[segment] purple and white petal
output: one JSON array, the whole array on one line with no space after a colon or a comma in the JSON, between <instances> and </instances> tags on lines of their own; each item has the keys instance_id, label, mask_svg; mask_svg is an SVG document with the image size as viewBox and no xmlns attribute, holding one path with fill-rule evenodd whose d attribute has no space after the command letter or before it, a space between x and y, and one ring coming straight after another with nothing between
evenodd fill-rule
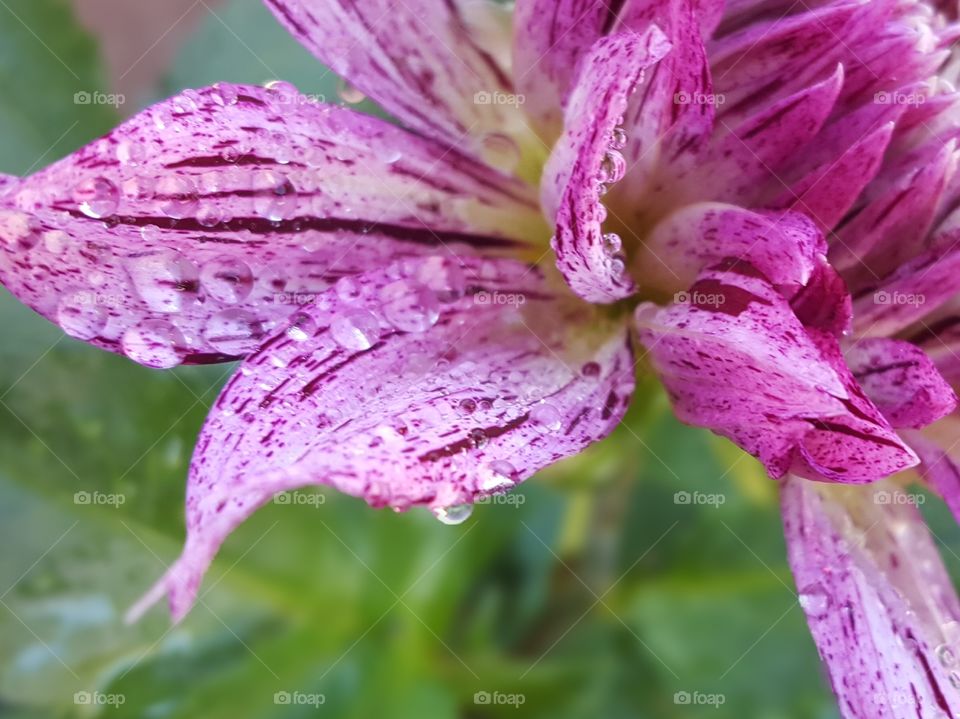
<instances>
[{"instance_id":1,"label":"purple and white petal","mask_svg":"<svg viewBox=\"0 0 960 719\"><path fill-rule=\"evenodd\" d=\"M940 374L928 356L919 348L905 341L883 338L863 339L846 348L844 353L851 372L870 399L894 428L922 428L951 413L957 407L957 396Z\"/></svg>"},{"instance_id":2,"label":"purple and white petal","mask_svg":"<svg viewBox=\"0 0 960 719\"><path fill-rule=\"evenodd\" d=\"M543 222L527 188L461 155L374 118L308 101L290 86L254 87L220 85L184 94L150 108L102 138L33 176L9 184L0 199L0 280L21 301L63 327L68 334L154 367L223 360L249 354L279 323L337 279L403 257L447 251L451 254L513 252L528 245L522 236L543 235Z\"/></svg>"},{"instance_id":3,"label":"purple and white petal","mask_svg":"<svg viewBox=\"0 0 960 719\"><path fill-rule=\"evenodd\" d=\"M854 489L821 485L790 476L782 485L782 510L790 563L798 590L798 596L845 719L940 719L960 712L960 693L955 685L960 651L960 603L934 542L915 504L895 485L877 485Z\"/></svg>"},{"instance_id":4,"label":"purple and white petal","mask_svg":"<svg viewBox=\"0 0 960 719\"><path fill-rule=\"evenodd\" d=\"M836 339L829 333L804 327L781 294L757 271L741 262L708 269L681 298L682 302L663 309L641 304L635 315L641 342L673 401L675 412L683 421L708 428L733 441L762 461L770 475L778 478L792 469L826 480L853 483L873 481L915 464L916 458L862 393L845 367Z\"/></svg>"},{"instance_id":5,"label":"purple and white petal","mask_svg":"<svg viewBox=\"0 0 960 719\"><path fill-rule=\"evenodd\" d=\"M264 0L269 8L290 33L325 65L413 129L455 147L483 155L483 137L490 133L527 134L519 102L501 102L499 98L515 97L509 64L510 24L504 22L498 34L487 31L500 25L494 15L504 12L495 3L452 0L437 2L430 0L365 0L359 3L346 0Z\"/></svg>"},{"instance_id":6,"label":"purple and white petal","mask_svg":"<svg viewBox=\"0 0 960 719\"><path fill-rule=\"evenodd\" d=\"M311 485L327 485L376 505L403 509L424 504L448 522L464 515L462 505L511 488L546 465L578 452L610 432L624 414L634 388L633 356L626 326L604 321L586 304L560 302L535 269L516 262L466 259L459 267L435 256L346 279L248 359L220 395L203 429L191 466L187 503L188 535L184 554L134 613L168 593L175 619L188 611L204 571L227 534L276 493Z\"/></svg>"},{"instance_id":7,"label":"purple and white petal","mask_svg":"<svg viewBox=\"0 0 960 719\"><path fill-rule=\"evenodd\" d=\"M556 232L552 244L560 271L576 294L591 302L611 302L633 294L634 282L626 272L624 257L619 253L619 237L602 231L607 212L601 199L608 185L621 180L626 169L620 123L631 93L643 80L645 71L661 59L670 49L667 39L655 25L642 34L622 33L605 37L596 43L582 63L577 83L570 96L566 110L564 131L547 162L541 186L541 202L548 219L555 220Z\"/></svg>"}]
</instances>

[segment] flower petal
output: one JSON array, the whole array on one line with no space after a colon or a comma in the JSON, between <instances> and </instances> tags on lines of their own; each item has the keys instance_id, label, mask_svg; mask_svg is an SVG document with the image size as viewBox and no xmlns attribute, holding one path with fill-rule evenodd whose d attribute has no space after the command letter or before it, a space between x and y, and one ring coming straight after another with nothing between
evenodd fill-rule
<instances>
[{"instance_id":1,"label":"flower petal","mask_svg":"<svg viewBox=\"0 0 960 719\"><path fill-rule=\"evenodd\" d=\"M894 428L919 428L928 425L952 412L957 406L957 395L939 373L933 363L921 349L907 342L883 338L864 339L847 348L845 356L853 374L868 396Z\"/></svg>"},{"instance_id":2,"label":"flower petal","mask_svg":"<svg viewBox=\"0 0 960 719\"><path fill-rule=\"evenodd\" d=\"M188 610L205 569L227 534L275 493L310 485L328 485L377 505L401 509L426 504L441 516L450 508L510 488L552 462L575 453L609 433L621 419L634 387L633 361L626 326L604 322L582 303L566 307L551 293L536 270L515 262L465 259L459 268L436 256L353 277L307 310L297 326L276 335L246 362L222 392L202 432L192 464L188 492L188 535L184 555L137 608L137 612L168 592L176 619Z\"/></svg>"},{"instance_id":3,"label":"flower petal","mask_svg":"<svg viewBox=\"0 0 960 719\"><path fill-rule=\"evenodd\" d=\"M640 260L642 267L641 274L647 284L689 287L703 267L727 259L741 260L761 271L775 285L797 289L807 284L818 265L818 257L826 253L827 247L823 234L806 216L798 213L761 213L722 203L699 203L685 206L659 223L644 244ZM651 281L654 275L660 275L660 282Z\"/></svg>"},{"instance_id":4,"label":"flower petal","mask_svg":"<svg viewBox=\"0 0 960 719\"><path fill-rule=\"evenodd\" d=\"M789 559L799 592L799 599L845 719L875 719L879 717L930 719L956 715L960 708L960 696L950 677L956 672L960 633L960 603L933 540L914 504L896 487L875 486L852 488L818 485L792 477L783 483L782 504Z\"/></svg>"},{"instance_id":5,"label":"flower petal","mask_svg":"<svg viewBox=\"0 0 960 719\"><path fill-rule=\"evenodd\" d=\"M759 272L740 262L728 268L721 266L705 270L680 303L661 309L641 304L636 315L640 338L673 401L676 413L683 421L708 428L728 438L761 460L772 477L780 477L792 468L822 479L854 483L874 480L915 464L916 458L864 396L846 369L835 338L828 333L803 327L786 301Z\"/></svg>"},{"instance_id":6,"label":"flower petal","mask_svg":"<svg viewBox=\"0 0 960 719\"><path fill-rule=\"evenodd\" d=\"M464 147L470 137L480 138L486 133L524 131L519 99L514 94L510 72L500 56L499 41L509 48L509 31L504 27L503 37L490 44L481 29L497 23L489 15L499 10L494 3L453 0L438 3L430 0L405 0L399 3L386 0L365 0L361 3L344 0L264 0L280 22L324 64L412 128L454 147ZM510 97L518 102L500 102L498 98Z\"/></svg>"},{"instance_id":7,"label":"flower petal","mask_svg":"<svg viewBox=\"0 0 960 719\"><path fill-rule=\"evenodd\" d=\"M631 93L643 79L644 71L663 57L671 48L665 36L655 25L642 34L622 33L605 37L596 43L582 63L578 81L568 100L564 133L554 148L545 169L541 189L541 200L548 218L556 218L556 234L552 243L560 271L577 294L590 302L611 302L630 295L634 290L633 281L625 271L624 261L601 229L607 212L600 199L606 185L623 177L624 158L620 151L622 145L613 138Z\"/></svg>"},{"instance_id":8,"label":"flower petal","mask_svg":"<svg viewBox=\"0 0 960 719\"><path fill-rule=\"evenodd\" d=\"M248 354L282 320L338 278L400 257L436 252L439 246L462 252L514 252L527 244L520 237L542 232L542 220L525 187L439 145L417 137L377 119L310 102L287 85L264 88L222 85L183 95L150 108L111 133L42 172L12 184L0 199L0 278L13 295L73 335L151 366L214 361Z\"/></svg>"}]
</instances>

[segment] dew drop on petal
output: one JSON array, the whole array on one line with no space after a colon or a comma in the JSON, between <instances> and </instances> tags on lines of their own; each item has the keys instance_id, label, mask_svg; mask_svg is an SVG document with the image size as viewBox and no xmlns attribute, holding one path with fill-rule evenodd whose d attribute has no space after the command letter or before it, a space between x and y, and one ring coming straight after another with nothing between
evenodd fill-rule
<instances>
[{"instance_id":1,"label":"dew drop on petal","mask_svg":"<svg viewBox=\"0 0 960 719\"><path fill-rule=\"evenodd\" d=\"M598 181L605 184L611 184L617 182L622 179L626 171L626 162L622 154L615 150L610 150L605 153L600 165Z\"/></svg>"},{"instance_id":2,"label":"dew drop on petal","mask_svg":"<svg viewBox=\"0 0 960 719\"><path fill-rule=\"evenodd\" d=\"M230 106L235 105L238 101L238 93L235 87L229 84L221 83L217 83L212 88L210 92L210 96L214 103L223 106Z\"/></svg>"},{"instance_id":3,"label":"dew drop on petal","mask_svg":"<svg viewBox=\"0 0 960 719\"><path fill-rule=\"evenodd\" d=\"M444 524L449 525L458 525L463 523L471 516L473 509L473 505L469 504L461 504L447 507L435 508L432 510L435 517Z\"/></svg>"},{"instance_id":4,"label":"dew drop on petal","mask_svg":"<svg viewBox=\"0 0 960 719\"><path fill-rule=\"evenodd\" d=\"M211 346L227 355L240 356L256 350L265 334L265 330L261 321L248 311L240 309L228 309L214 315L208 320L204 330L204 338Z\"/></svg>"},{"instance_id":5,"label":"dew drop on petal","mask_svg":"<svg viewBox=\"0 0 960 719\"><path fill-rule=\"evenodd\" d=\"M610 148L614 150L621 150L626 146L628 139L627 133L623 127L618 125L613 129L611 133Z\"/></svg>"},{"instance_id":6,"label":"dew drop on petal","mask_svg":"<svg viewBox=\"0 0 960 719\"><path fill-rule=\"evenodd\" d=\"M99 177L86 180L79 184L74 191L74 199L78 203L80 211L88 217L99 219L113 215L117 210L119 203L120 193L116 185L105 178Z\"/></svg>"},{"instance_id":7,"label":"dew drop on petal","mask_svg":"<svg viewBox=\"0 0 960 719\"><path fill-rule=\"evenodd\" d=\"M370 312L360 308L347 308L338 313L333 319L330 326L331 336L342 347L348 350L359 351L369 350L380 338L381 334L380 321Z\"/></svg>"},{"instance_id":8,"label":"dew drop on petal","mask_svg":"<svg viewBox=\"0 0 960 719\"><path fill-rule=\"evenodd\" d=\"M194 304L198 297L199 285L199 271L193 263L175 251L168 250L142 255L128 259L126 265L128 273L137 292L146 305L153 311L167 313L180 312Z\"/></svg>"},{"instance_id":9,"label":"dew drop on petal","mask_svg":"<svg viewBox=\"0 0 960 719\"><path fill-rule=\"evenodd\" d=\"M89 340L99 335L106 325L109 315L96 293L87 291L78 291L65 296L59 302L57 308L57 322L67 335L82 340Z\"/></svg>"},{"instance_id":10,"label":"dew drop on petal","mask_svg":"<svg viewBox=\"0 0 960 719\"><path fill-rule=\"evenodd\" d=\"M347 80L341 78L338 82L337 87L337 95L344 103L351 104L357 104L363 101L366 97L364 93L352 85Z\"/></svg>"},{"instance_id":11,"label":"dew drop on petal","mask_svg":"<svg viewBox=\"0 0 960 719\"><path fill-rule=\"evenodd\" d=\"M315 321L308 315L304 313L297 313L292 317L289 325L286 331L287 336L294 341L298 342L302 342L306 341L316 333L318 327Z\"/></svg>"},{"instance_id":12,"label":"dew drop on petal","mask_svg":"<svg viewBox=\"0 0 960 719\"><path fill-rule=\"evenodd\" d=\"M454 302L462 297L466 290L466 281L464 273L459 263L448 257L430 257L420 263L415 272L416 279L426 287L433 291L439 301L443 303Z\"/></svg>"},{"instance_id":13,"label":"dew drop on petal","mask_svg":"<svg viewBox=\"0 0 960 719\"><path fill-rule=\"evenodd\" d=\"M498 460L491 463L487 466L481 469L477 485L477 489L482 492L492 492L501 491L514 486L517 482L518 473L516 469L511 463L504 460Z\"/></svg>"},{"instance_id":14,"label":"dew drop on petal","mask_svg":"<svg viewBox=\"0 0 960 719\"><path fill-rule=\"evenodd\" d=\"M513 173L519 164L521 153L520 146L509 136L502 133L488 133L481 138L481 154L485 162L492 167L506 173Z\"/></svg>"},{"instance_id":15,"label":"dew drop on petal","mask_svg":"<svg viewBox=\"0 0 960 719\"><path fill-rule=\"evenodd\" d=\"M462 399L457 406L457 412L463 416L469 416L475 412L478 406L476 401L470 398Z\"/></svg>"},{"instance_id":16,"label":"dew drop on petal","mask_svg":"<svg viewBox=\"0 0 960 719\"><path fill-rule=\"evenodd\" d=\"M158 181L156 188L157 196L160 201L161 212L167 217L174 219L182 219L190 216L194 213L198 202L197 191L194 181L188 176L171 175L163 177Z\"/></svg>"},{"instance_id":17,"label":"dew drop on petal","mask_svg":"<svg viewBox=\"0 0 960 719\"><path fill-rule=\"evenodd\" d=\"M798 596L799 603L808 616L818 619L824 617L829 611L831 604L831 600L829 595L820 583L816 583L801 590Z\"/></svg>"},{"instance_id":18,"label":"dew drop on petal","mask_svg":"<svg viewBox=\"0 0 960 719\"><path fill-rule=\"evenodd\" d=\"M121 164L129 166L137 166L143 163L146 153L142 143L125 140L119 143L116 148L116 153L117 159Z\"/></svg>"},{"instance_id":19,"label":"dew drop on petal","mask_svg":"<svg viewBox=\"0 0 960 719\"><path fill-rule=\"evenodd\" d=\"M254 282L253 273L247 264L236 258L228 256L220 256L204 264L201 269L200 276L201 285L210 296L223 303L234 304L246 298L251 292Z\"/></svg>"},{"instance_id":20,"label":"dew drop on petal","mask_svg":"<svg viewBox=\"0 0 960 719\"><path fill-rule=\"evenodd\" d=\"M619 252L622 248L622 241L620 235L610 232L612 233L605 233L602 237L602 247L605 254L609 255L613 255Z\"/></svg>"},{"instance_id":21,"label":"dew drop on petal","mask_svg":"<svg viewBox=\"0 0 960 719\"><path fill-rule=\"evenodd\" d=\"M220 155L223 160L231 164L237 162L241 154L239 149L234 145L227 145L221 150Z\"/></svg>"},{"instance_id":22,"label":"dew drop on petal","mask_svg":"<svg viewBox=\"0 0 960 719\"><path fill-rule=\"evenodd\" d=\"M402 279L391 283L382 288L380 295L384 316L396 328L405 332L424 332L435 325L439 317L439 304L435 292L416 281Z\"/></svg>"},{"instance_id":23,"label":"dew drop on petal","mask_svg":"<svg viewBox=\"0 0 960 719\"><path fill-rule=\"evenodd\" d=\"M135 362L150 367L161 369L171 368L180 365L187 353L184 337L176 327L164 320L147 320L126 330L121 339L121 346L125 355Z\"/></svg>"},{"instance_id":24,"label":"dew drop on petal","mask_svg":"<svg viewBox=\"0 0 960 719\"><path fill-rule=\"evenodd\" d=\"M960 691L960 672L955 671L951 671L948 676L948 679L952 686Z\"/></svg>"},{"instance_id":25,"label":"dew drop on petal","mask_svg":"<svg viewBox=\"0 0 960 719\"><path fill-rule=\"evenodd\" d=\"M601 372L601 366L596 362L587 362L581 367L581 372L584 377L595 378L599 376Z\"/></svg>"},{"instance_id":26,"label":"dew drop on petal","mask_svg":"<svg viewBox=\"0 0 960 719\"><path fill-rule=\"evenodd\" d=\"M353 302L359 299L361 295L361 289L358 283L353 278L344 276L335 283L335 290L339 299L344 302Z\"/></svg>"},{"instance_id":27,"label":"dew drop on petal","mask_svg":"<svg viewBox=\"0 0 960 719\"><path fill-rule=\"evenodd\" d=\"M530 419L537 430L543 433L547 433L554 432L560 429L562 424L562 417L558 409L554 406L550 404L541 404L534 407L530 413Z\"/></svg>"},{"instance_id":28,"label":"dew drop on petal","mask_svg":"<svg viewBox=\"0 0 960 719\"><path fill-rule=\"evenodd\" d=\"M282 174L269 170L261 170L252 175L252 188L254 192L254 212L259 216L274 222L290 219L296 215L298 200L296 191L291 181Z\"/></svg>"},{"instance_id":29,"label":"dew drop on petal","mask_svg":"<svg viewBox=\"0 0 960 719\"><path fill-rule=\"evenodd\" d=\"M956 655L948 644L941 644L935 648L935 653L941 665L946 668L953 667L956 663Z\"/></svg>"}]
</instances>

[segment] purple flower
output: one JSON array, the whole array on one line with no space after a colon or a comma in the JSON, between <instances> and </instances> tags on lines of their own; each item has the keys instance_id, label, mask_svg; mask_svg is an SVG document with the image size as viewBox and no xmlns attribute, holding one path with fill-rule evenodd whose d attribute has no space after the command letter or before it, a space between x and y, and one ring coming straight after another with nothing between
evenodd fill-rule
<instances>
[{"instance_id":1,"label":"purple flower","mask_svg":"<svg viewBox=\"0 0 960 719\"><path fill-rule=\"evenodd\" d=\"M445 522L463 521L473 500L511 488L541 468L604 437L619 423L633 394L635 368L646 363L659 375L680 418L732 439L782 481L785 527L801 600L846 717L941 716L960 712L960 605L921 518L891 475L915 467L960 515L960 462L951 458L958 358L957 100L949 47L958 34L953 5L891 0L792 3L782 0L518 1L511 31L503 6L464 2L266 0L282 23L326 64L398 118L408 129L305 98L283 82L262 88L222 85L183 94L147 110L102 139L28 179L0 178L0 278L16 296L74 336L152 367L244 359L209 415L193 457L187 496L187 541L182 557L134 610L135 615L166 594L177 620L189 610L205 570L228 533L277 492L323 483L382 507L428 506Z\"/></svg>"}]
</instances>

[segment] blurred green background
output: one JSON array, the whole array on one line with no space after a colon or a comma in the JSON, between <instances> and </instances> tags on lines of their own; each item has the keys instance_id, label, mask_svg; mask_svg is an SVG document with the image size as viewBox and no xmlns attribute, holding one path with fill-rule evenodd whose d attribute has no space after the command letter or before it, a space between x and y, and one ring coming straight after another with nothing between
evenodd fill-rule
<instances>
[{"instance_id":1,"label":"blurred green background","mask_svg":"<svg viewBox=\"0 0 960 719\"><path fill-rule=\"evenodd\" d=\"M233 366L152 371L75 342L4 294L0 308L0 717L370 717L443 719L447 717L836 718L785 560L774 485L761 476L756 464L708 434L678 425L655 386L643 385L631 415L609 440L522 485L513 504L480 506L464 525L444 527L424 510L399 515L330 493L290 505L269 504L230 538L207 577L196 610L174 629L162 607L131 628L122 623L123 612L178 553L183 536L183 490L192 445L207 410ZM23 174L49 163L114 126L133 106L76 105L75 92L109 92L96 43L75 21L70 6L59 0L1 0L0 16L0 172ZM139 95L156 98L219 80L258 83L280 77L336 101L336 82L281 29L257 0L234 0L212 7L198 0L203 16L156 87L138 88ZM928 511L954 570L960 535L942 509L928 502ZM94 491L123 497L120 506L83 503ZM676 492L698 493L699 502L683 503Z\"/></svg>"}]
</instances>

